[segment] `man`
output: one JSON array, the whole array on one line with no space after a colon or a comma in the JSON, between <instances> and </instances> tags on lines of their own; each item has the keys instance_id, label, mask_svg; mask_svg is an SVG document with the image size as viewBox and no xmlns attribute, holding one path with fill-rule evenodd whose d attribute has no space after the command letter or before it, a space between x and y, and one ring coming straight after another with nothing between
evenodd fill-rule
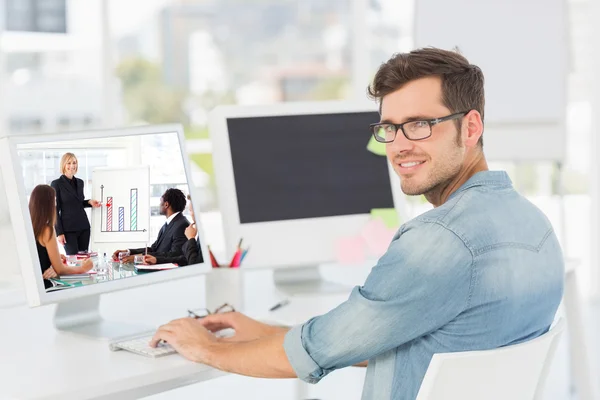
<instances>
[{"instance_id":1,"label":"man","mask_svg":"<svg viewBox=\"0 0 600 400\"><path fill-rule=\"evenodd\" d=\"M377 140L386 142L387 155L400 179L402 190L409 195L424 195L435 208L404 224L398 231L388 249L372 270L363 286L354 288L348 300L330 312L289 330L261 324L238 313L215 315L199 320L181 319L160 327L149 345L154 346L163 339L187 358L230 372L257 377L299 378L314 384L333 370L357 364L368 366L362 399L415 399L433 353L491 349L526 341L545 333L551 324L562 295L564 266L560 246L550 223L538 209L515 191L506 173L489 171L483 152L484 78L480 69L455 52L429 48L396 55L380 67L368 92L380 102L381 122L371 128ZM210 332L229 327L236 329L234 339L219 340Z\"/></svg>"},{"instance_id":2,"label":"man","mask_svg":"<svg viewBox=\"0 0 600 400\"><path fill-rule=\"evenodd\" d=\"M188 194L187 198L189 201L189 209L192 222L184 231L187 240L182 247L182 254L174 256L164 255L144 255L144 263L150 265L168 263L175 263L181 266L203 263L203 256L198 242L196 238L198 233L196 224L195 223L195 214L193 210L193 206L191 201L191 197Z\"/></svg>"},{"instance_id":3,"label":"man","mask_svg":"<svg viewBox=\"0 0 600 400\"><path fill-rule=\"evenodd\" d=\"M123 262L129 263L133 262L134 254L141 254L146 252L154 256L161 256L170 257L177 256L182 254L182 246L187 240L184 233L189 224L188 220L182 213L186 205L186 198L182 191L174 188L170 188L165 191L160 200L160 214L166 216L167 220L161 229L156 240L151 247L145 248L129 249L130 255L123 259ZM113 259L117 260L119 252L124 252L128 250L116 250L113 254Z\"/></svg>"}]
</instances>

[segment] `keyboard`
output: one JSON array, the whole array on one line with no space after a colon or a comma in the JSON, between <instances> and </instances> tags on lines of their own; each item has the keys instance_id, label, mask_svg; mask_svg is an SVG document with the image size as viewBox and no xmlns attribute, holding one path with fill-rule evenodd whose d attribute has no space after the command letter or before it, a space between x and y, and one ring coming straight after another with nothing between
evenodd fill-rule
<instances>
[{"instance_id":1,"label":"keyboard","mask_svg":"<svg viewBox=\"0 0 600 400\"><path fill-rule=\"evenodd\" d=\"M154 358L165 356L176 353L176 350L168 344L164 342L160 342L156 348L149 347L149 343L153 336L154 332L150 333L146 333L139 336L122 339L112 342L109 345L110 350L113 351L125 350L143 356ZM218 337L229 337L236 333L231 329L225 329L214 333Z\"/></svg>"}]
</instances>

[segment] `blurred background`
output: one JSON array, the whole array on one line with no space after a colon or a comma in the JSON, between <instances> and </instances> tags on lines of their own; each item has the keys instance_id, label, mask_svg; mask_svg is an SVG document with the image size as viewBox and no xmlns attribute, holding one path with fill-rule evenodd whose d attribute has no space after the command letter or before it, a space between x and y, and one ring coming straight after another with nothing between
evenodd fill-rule
<instances>
[{"instance_id":1,"label":"blurred background","mask_svg":"<svg viewBox=\"0 0 600 400\"><path fill-rule=\"evenodd\" d=\"M218 104L263 104L298 101L366 99L365 90L379 65L396 52L409 51L413 45L414 0L2 0L5 27L0 43L0 128L19 134L100 128L140 124L183 123L196 181L203 188L202 209L208 212L217 208L210 143L208 139L207 113ZM592 202L596 172L590 161L596 158L591 134L593 101L593 2L589 0L567 0L569 63L567 99L567 158L561 169L553 163L512 162L492 165L507 170L519 190L530 198L547 213L560 233L566 255L582 259L579 275L584 296L600 295L600 272L594 259L596 237L591 228L597 202ZM408 215L416 215L428 207L422 198L408 198ZM560 178L563 184L564 204L558 200Z\"/></svg>"}]
</instances>

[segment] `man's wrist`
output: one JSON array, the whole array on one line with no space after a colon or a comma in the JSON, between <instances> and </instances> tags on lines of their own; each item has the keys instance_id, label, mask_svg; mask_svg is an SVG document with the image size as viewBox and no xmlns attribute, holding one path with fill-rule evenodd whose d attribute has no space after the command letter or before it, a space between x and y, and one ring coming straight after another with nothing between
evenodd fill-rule
<instances>
[{"instance_id":1,"label":"man's wrist","mask_svg":"<svg viewBox=\"0 0 600 400\"><path fill-rule=\"evenodd\" d=\"M223 342L216 340L212 340L206 347L206 351L204 359L198 360L198 362L201 362L218 369L224 370L224 367L220 361L227 350L229 346L236 344L232 342Z\"/></svg>"}]
</instances>

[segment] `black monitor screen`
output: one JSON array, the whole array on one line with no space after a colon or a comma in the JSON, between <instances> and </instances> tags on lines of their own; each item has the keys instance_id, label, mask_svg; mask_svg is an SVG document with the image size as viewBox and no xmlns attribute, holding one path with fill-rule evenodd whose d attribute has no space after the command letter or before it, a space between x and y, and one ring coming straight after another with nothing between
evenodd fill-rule
<instances>
[{"instance_id":1,"label":"black monitor screen","mask_svg":"<svg viewBox=\"0 0 600 400\"><path fill-rule=\"evenodd\" d=\"M368 127L370 123L380 121L377 111L356 113L234 118L228 120L229 137L240 219L240 223L249 223L360 214L368 213L374 208L393 208L393 201L386 158L368 151L367 146L371 136Z\"/></svg>"}]
</instances>

